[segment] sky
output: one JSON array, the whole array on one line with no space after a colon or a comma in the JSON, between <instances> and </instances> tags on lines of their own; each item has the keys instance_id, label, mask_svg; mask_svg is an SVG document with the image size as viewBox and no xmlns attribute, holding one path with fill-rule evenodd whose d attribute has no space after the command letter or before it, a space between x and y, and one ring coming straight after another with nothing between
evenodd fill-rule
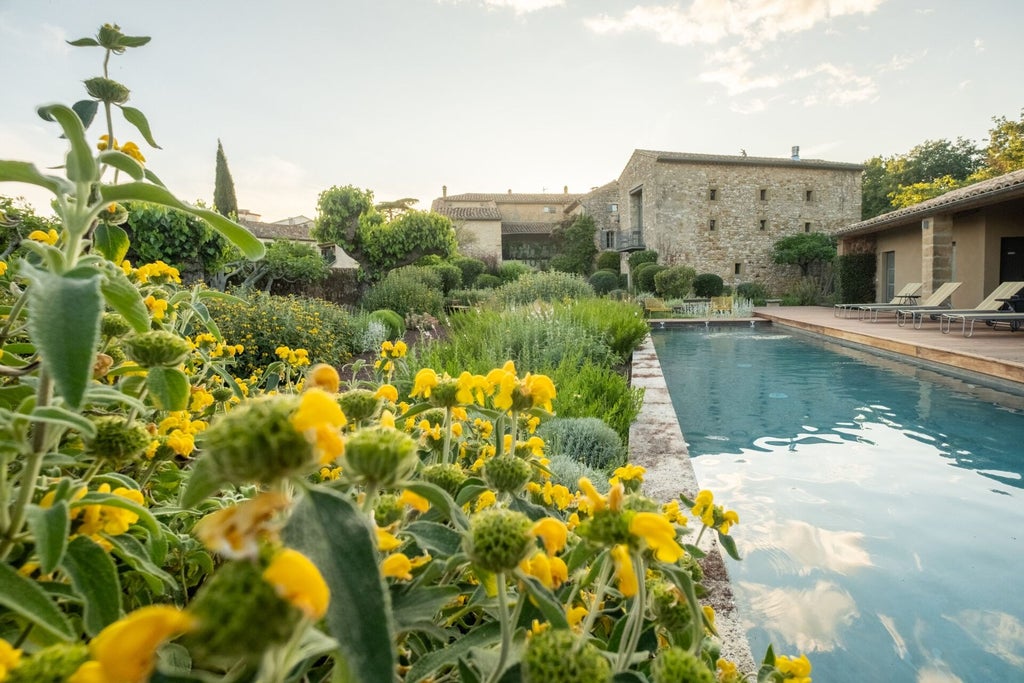
<instances>
[{"instance_id":1,"label":"sky","mask_svg":"<svg viewBox=\"0 0 1024 683\"><path fill-rule=\"evenodd\" d=\"M138 141L150 167L180 199L212 203L217 140L223 144L240 206L273 221L300 214L315 218L318 193L333 186L352 185L373 191L377 202L414 197L422 210L443 193L490 192L583 192L616 179L635 149L783 157L799 144L801 157L860 163L871 157L902 154L926 140L965 138L986 144L993 117L1020 118L1024 97L1017 72L1024 63L1024 3L1016 0L418 0L0 0L0 159L31 161L41 168L60 165L65 149L55 124L43 122L34 112L38 105L86 98L82 80L102 73L102 49L70 47L66 41L94 35L102 23L117 23L126 34L152 36L150 44L110 58L110 75L133 90L128 104L145 112L160 150L152 149L115 116L115 138ZM40 214L49 213L47 193L24 185L0 182L0 195L25 197Z\"/></svg>"}]
</instances>

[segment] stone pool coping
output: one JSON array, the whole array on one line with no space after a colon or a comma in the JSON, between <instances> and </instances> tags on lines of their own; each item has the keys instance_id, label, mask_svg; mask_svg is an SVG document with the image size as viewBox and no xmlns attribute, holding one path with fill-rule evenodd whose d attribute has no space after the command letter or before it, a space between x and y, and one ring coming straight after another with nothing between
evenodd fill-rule
<instances>
[{"instance_id":1,"label":"stone pool coping","mask_svg":"<svg viewBox=\"0 0 1024 683\"><path fill-rule=\"evenodd\" d=\"M699 489L689 455L652 340L649 334L641 346L632 353L631 382L633 387L644 389L644 399L639 415L630 428L630 463L645 467L644 493L654 499L665 502L676 499L681 491L692 499ZM728 572L715 535L707 532L699 545L708 555L702 563L705 571L704 584L709 593L702 601L714 608L716 615L716 626L723 644L722 656L736 663L741 672L756 672L757 668L734 598Z\"/></svg>"}]
</instances>

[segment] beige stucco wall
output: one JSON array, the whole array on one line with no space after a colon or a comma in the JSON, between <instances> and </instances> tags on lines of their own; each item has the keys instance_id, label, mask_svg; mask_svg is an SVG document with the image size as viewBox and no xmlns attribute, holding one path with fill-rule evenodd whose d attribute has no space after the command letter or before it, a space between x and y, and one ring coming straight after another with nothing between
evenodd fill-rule
<instances>
[{"instance_id":1,"label":"beige stucco wall","mask_svg":"<svg viewBox=\"0 0 1024 683\"><path fill-rule=\"evenodd\" d=\"M922 252L921 229L916 225L885 232L879 235L876 244L876 276L875 280L876 302L889 301L885 296L884 252L895 251L895 280L894 291L899 292L908 282L922 282Z\"/></svg>"},{"instance_id":2,"label":"beige stucco wall","mask_svg":"<svg viewBox=\"0 0 1024 683\"><path fill-rule=\"evenodd\" d=\"M831 232L860 219L861 175L857 170L801 166L799 161L777 165L753 165L699 162L657 162L652 156L635 152L619 178L621 226L624 234L642 228L645 246L658 252L660 262L670 265L687 264L699 271L719 274L727 284L762 282L773 292L781 292L799 273L798 267L778 267L771 262L770 249L781 237L805 232L808 222L810 232ZM637 226L636 197L642 197L643 226ZM716 189L716 200L708 198L711 189ZM760 200L760 190L766 190L766 200ZM806 191L812 191L812 199L807 202ZM712 218L716 229L709 229ZM734 273L737 263L741 273Z\"/></svg>"},{"instance_id":3,"label":"beige stucco wall","mask_svg":"<svg viewBox=\"0 0 1024 683\"><path fill-rule=\"evenodd\" d=\"M496 259L497 263L501 264L502 248L501 221L496 220L476 221L470 220L464 220L458 228L457 233L471 236L459 244L460 253L476 258Z\"/></svg>"},{"instance_id":4,"label":"beige stucco wall","mask_svg":"<svg viewBox=\"0 0 1024 683\"><path fill-rule=\"evenodd\" d=\"M952 298L953 306L959 308L972 308L998 285L998 274L999 258L997 241L995 259L995 274L989 274L990 269L986 264L986 222L983 212L975 212L967 215L958 215L954 217L953 232L954 251L953 280L963 283Z\"/></svg>"}]
</instances>

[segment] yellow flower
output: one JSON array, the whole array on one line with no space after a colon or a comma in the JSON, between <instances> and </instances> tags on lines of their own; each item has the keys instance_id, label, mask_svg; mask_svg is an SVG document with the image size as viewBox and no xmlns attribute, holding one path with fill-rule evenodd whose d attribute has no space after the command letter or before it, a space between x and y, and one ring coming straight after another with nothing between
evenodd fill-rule
<instances>
[{"instance_id":1,"label":"yellow flower","mask_svg":"<svg viewBox=\"0 0 1024 683\"><path fill-rule=\"evenodd\" d=\"M646 469L641 466L629 464L618 468L613 473L613 477L609 482L613 484L619 481L627 482L637 480L642 482Z\"/></svg>"},{"instance_id":2,"label":"yellow flower","mask_svg":"<svg viewBox=\"0 0 1024 683\"><path fill-rule=\"evenodd\" d=\"M393 413L389 410L383 410L378 421L378 425L383 428L394 429L396 428L395 417Z\"/></svg>"},{"instance_id":3,"label":"yellow flower","mask_svg":"<svg viewBox=\"0 0 1024 683\"><path fill-rule=\"evenodd\" d=\"M0 682L5 679L9 671L18 666L22 652L20 649L16 649L5 640L0 639Z\"/></svg>"},{"instance_id":4,"label":"yellow flower","mask_svg":"<svg viewBox=\"0 0 1024 683\"><path fill-rule=\"evenodd\" d=\"M201 387L194 387L191 392L191 398L189 410L195 413L200 413L215 402L213 395L207 390Z\"/></svg>"},{"instance_id":5,"label":"yellow flower","mask_svg":"<svg viewBox=\"0 0 1024 683\"><path fill-rule=\"evenodd\" d=\"M221 509L203 517L194 527L195 536L210 550L232 559L255 558L258 554L259 548L258 541L261 536L274 530L269 523L274 516L288 506L289 501L286 496L278 492L263 492L250 499L228 508Z\"/></svg>"},{"instance_id":6,"label":"yellow flower","mask_svg":"<svg viewBox=\"0 0 1024 683\"><path fill-rule=\"evenodd\" d=\"M590 611L585 607L578 605L567 610L566 615L569 626L575 629L583 620Z\"/></svg>"},{"instance_id":7,"label":"yellow flower","mask_svg":"<svg viewBox=\"0 0 1024 683\"><path fill-rule=\"evenodd\" d=\"M420 512L425 512L430 509L430 504L429 500L409 490L404 490L399 497L399 502L409 506Z\"/></svg>"},{"instance_id":8,"label":"yellow flower","mask_svg":"<svg viewBox=\"0 0 1024 683\"><path fill-rule=\"evenodd\" d=\"M713 495L711 491L707 490L700 490L695 500L695 505L691 508L691 513L700 518L705 526L713 526L714 520L714 514Z\"/></svg>"},{"instance_id":9,"label":"yellow flower","mask_svg":"<svg viewBox=\"0 0 1024 683\"><path fill-rule=\"evenodd\" d=\"M439 377L433 369L427 368L422 368L416 375L414 381L414 387L410 395L413 397L417 397L421 396L425 399L430 397L431 390L439 384Z\"/></svg>"},{"instance_id":10,"label":"yellow flower","mask_svg":"<svg viewBox=\"0 0 1024 683\"><path fill-rule=\"evenodd\" d=\"M337 393L340 385L340 378L336 369L330 365L324 364L317 364L311 368L308 374L308 388L318 388L330 393Z\"/></svg>"},{"instance_id":11,"label":"yellow flower","mask_svg":"<svg viewBox=\"0 0 1024 683\"><path fill-rule=\"evenodd\" d=\"M85 505L82 512L82 524L78 529L78 533L91 536L97 541L100 533L115 536L125 533L139 518L138 514L128 509L106 505ZM109 484L104 483L96 490L101 493L112 493L116 496L129 500L141 506L145 502L142 494L139 490L120 487L112 491Z\"/></svg>"},{"instance_id":12,"label":"yellow flower","mask_svg":"<svg viewBox=\"0 0 1024 683\"><path fill-rule=\"evenodd\" d=\"M299 609L308 619L319 620L326 612L330 597L329 589L317 567L304 554L286 547L277 553L263 573L263 579L273 586L279 596Z\"/></svg>"},{"instance_id":13,"label":"yellow flower","mask_svg":"<svg viewBox=\"0 0 1024 683\"><path fill-rule=\"evenodd\" d=\"M503 410L508 410L512 405L512 395L517 385L517 378L514 364L511 360L506 362L502 368L491 370L486 376L486 380L489 386L497 389L497 393L493 401L494 407Z\"/></svg>"},{"instance_id":14,"label":"yellow flower","mask_svg":"<svg viewBox=\"0 0 1024 683\"><path fill-rule=\"evenodd\" d=\"M462 404L469 404L475 402L478 404L483 405L486 395L490 388L487 378L481 375L474 375L464 370L457 379L457 383L458 391L455 398Z\"/></svg>"},{"instance_id":15,"label":"yellow flower","mask_svg":"<svg viewBox=\"0 0 1024 683\"><path fill-rule=\"evenodd\" d=\"M120 150L140 163L144 163L146 160L136 143L130 141L125 143L121 146Z\"/></svg>"},{"instance_id":16,"label":"yellow flower","mask_svg":"<svg viewBox=\"0 0 1024 683\"><path fill-rule=\"evenodd\" d=\"M556 396L556 391L553 382L548 376L540 375L527 374L523 381L523 390L530 398L534 407L540 407L549 412L552 410L551 402Z\"/></svg>"},{"instance_id":17,"label":"yellow flower","mask_svg":"<svg viewBox=\"0 0 1024 683\"><path fill-rule=\"evenodd\" d=\"M168 301L156 298L152 295L148 295L144 300L145 305L152 315L155 320L160 321L164 320L168 306Z\"/></svg>"},{"instance_id":18,"label":"yellow flower","mask_svg":"<svg viewBox=\"0 0 1024 683\"><path fill-rule=\"evenodd\" d=\"M740 683L741 679L735 663L723 658L719 658L716 663L717 673L717 678L720 683Z\"/></svg>"},{"instance_id":19,"label":"yellow flower","mask_svg":"<svg viewBox=\"0 0 1024 683\"><path fill-rule=\"evenodd\" d=\"M334 397L321 389L314 388L306 391L302 394L299 407L291 418L291 423L296 430L304 434L316 447L320 464L326 464L341 455L344 450L344 444L339 431L347 424L347 420L341 408Z\"/></svg>"},{"instance_id":20,"label":"yellow flower","mask_svg":"<svg viewBox=\"0 0 1024 683\"><path fill-rule=\"evenodd\" d=\"M0 276L2 276L7 273L8 267L9 267L7 262L5 261L0 260Z\"/></svg>"},{"instance_id":21,"label":"yellow flower","mask_svg":"<svg viewBox=\"0 0 1024 683\"><path fill-rule=\"evenodd\" d=\"M591 514L604 510L608 505L608 499L599 492L593 485L589 478L583 477L579 479L578 485L588 504L588 509Z\"/></svg>"},{"instance_id":22,"label":"yellow flower","mask_svg":"<svg viewBox=\"0 0 1024 683\"><path fill-rule=\"evenodd\" d=\"M738 513L734 511L728 510L723 512L723 521L716 528L723 534L728 534L730 527L735 524L739 523Z\"/></svg>"},{"instance_id":23,"label":"yellow flower","mask_svg":"<svg viewBox=\"0 0 1024 683\"><path fill-rule=\"evenodd\" d=\"M110 148L110 137L106 134L100 136L99 142L97 144L97 149L103 151ZM113 144L113 149L119 149L116 139L114 139Z\"/></svg>"},{"instance_id":24,"label":"yellow flower","mask_svg":"<svg viewBox=\"0 0 1024 683\"><path fill-rule=\"evenodd\" d=\"M550 589L558 589L568 578L568 572L567 567L561 558L551 557L542 552L537 552L531 558L523 560L520 564L520 569L525 573L536 578L546 587Z\"/></svg>"},{"instance_id":25,"label":"yellow flower","mask_svg":"<svg viewBox=\"0 0 1024 683\"><path fill-rule=\"evenodd\" d=\"M88 645L92 659L84 664L68 678L68 683L141 683L147 680L154 669L156 649L165 641L192 629L193 618L175 607L164 605L151 605L136 610L103 629Z\"/></svg>"},{"instance_id":26,"label":"yellow flower","mask_svg":"<svg viewBox=\"0 0 1024 683\"><path fill-rule=\"evenodd\" d=\"M685 553L684 549L675 541L676 529L666 518L659 514L650 512L637 512L630 521L629 526L630 533L643 539L654 552L657 559L664 562L673 563L677 562Z\"/></svg>"},{"instance_id":27,"label":"yellow flower","mask_svg":"<svg viewBox=\"0 0 1024 683\"><path fill-rule=\"evenodd\" d=\"M398 393L397 388L390 384L382 384L376 391L374 395L377 398L381 398L390 402L398 404Z\"/></svg>"},{"instance_id":28,"label":"yellow flower","mask_svg":"<svg viewBox=\"0 0 1024 683\"><path fill-rule=\"evenodd\" d=\"M778 671L785 675L786 682L799 683L811 683L810 673L812 668L811 664L806 655L801 654L799 658L794 658L784 655L780 655L775 657L775 666Z\"/></svg>"},{"instance_id":29,"label":"yellow flower","mask_svg":"<svg viewBox=\"0 0 1024 683\"><path fill-rule=\"evenodd\" d=\"M545 550L549 556L553 556L560 552L565 548L568 537L568 529L563 521L551 517L545 517L535 522L530 532L542 540Z\"/></svg>"},{"instance_id":30,"label":"yellow flower","mask_svg":"<svg viewBox=\"0 0 1024 683\"><path fill-rule=\"evenodd\" d=\"M611 549L610 553L615 566L614 572L620 591L624 597L631 597L635 595L638 589L638 581L629 551L628 546L621 544L617 544Z\"/></svg>"},{"instance_id":31,"label":"yellow flower","mask_svg":"<svg viewBox=\"0 0 1024 683\"><path fill-rule=\"evenodd\" d=\"M375 527L377 547L381 552L387 552L396 549L402 545L402 541L387 530L379 527Z\"/></svg>"},{"instance_id":32,"label":"yellow flower","mask_svg":"<svg viewBox=\"0 0 1024 683\"><path fill-rule=\"evenodd\" d=\"M393 553L385 558L380 565L382 576L407 581L412 579L412 563L404 553Z\"/></svg>"},{"instance_id":33,"label":"yellow flower","mask_svg":"<svg viewBox=\"0 0 1024 683\"><path fill-rule=\"evenodd\" d=\"M35 230L29 233L28 239L52 245L56 244L59 238L59 234L56 230L51 228L51 229L45 232L41 230Z\"/></svg>"},{"instance_id":34,"label":"yellow flower","mask_svg":"<svg viewBox=\"0 0 1024 683\"><path fill-rule=\"evenodd\" d=\"M486 490L479 495L476 501L474 511L478 512L483 509L493 506L496 502L496 496L494 492L490 490Z\"/></svg>"}]
</instances>

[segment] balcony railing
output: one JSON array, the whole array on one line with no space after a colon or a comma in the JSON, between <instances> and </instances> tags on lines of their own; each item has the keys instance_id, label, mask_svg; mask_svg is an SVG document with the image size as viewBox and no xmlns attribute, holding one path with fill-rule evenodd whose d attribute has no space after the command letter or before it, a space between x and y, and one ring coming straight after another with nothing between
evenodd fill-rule
<instances>
[{"instance_id":1,"label":"balcony railing","mask_svg":"<svg viewBox=\"0 0 1024 683\"><path fill-rule=\"evenodd\" d=\"M642 237L642 231L633 231L628 233L621 233L617 235L617 244L616 249L621 252L636 251L646 249Z\"/></svg>"}]
</instances>

